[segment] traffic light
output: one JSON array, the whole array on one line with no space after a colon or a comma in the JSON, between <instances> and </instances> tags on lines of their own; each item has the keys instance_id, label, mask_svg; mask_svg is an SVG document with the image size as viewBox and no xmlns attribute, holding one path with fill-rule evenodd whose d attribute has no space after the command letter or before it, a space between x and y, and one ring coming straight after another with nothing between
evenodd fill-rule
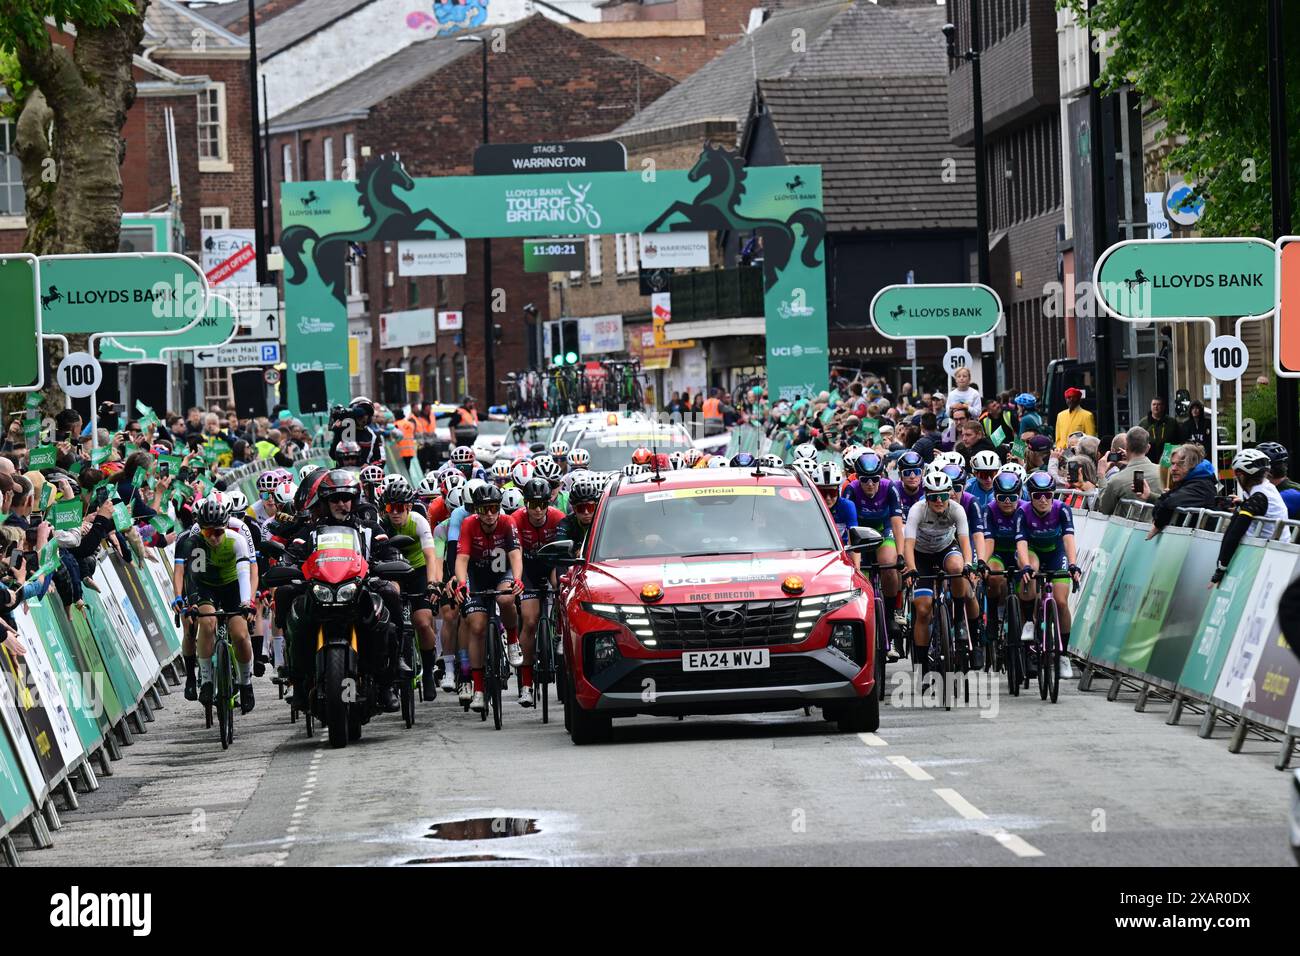
<instances>
[{"instance_id":1,"label":"traffic light","mask_svg":"<svg viewBox=\"0 0 1300 956\"><path fill-rule=\"evenodd\" d=\"M580 354L578 322L575 318L561 321L561 351L565 354L566 363L571 365L576 363Z\"/></svg>"}]
</instances>

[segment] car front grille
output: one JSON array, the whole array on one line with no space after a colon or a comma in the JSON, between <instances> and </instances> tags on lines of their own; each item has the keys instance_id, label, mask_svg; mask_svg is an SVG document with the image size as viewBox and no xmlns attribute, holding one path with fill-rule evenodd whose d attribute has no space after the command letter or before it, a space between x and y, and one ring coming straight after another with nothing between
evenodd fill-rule
<instances>
[{"instance_id":1,"label":"car front grille","mask_svg":"<svg viewBox=\"0 0 1300 956\"><path fill-rule=\"evenodd\" d=\"M696 650L783 645L795 643L794 631L800 603L796 598L767 601L651 606L646 607L653 631L654 647L659 650Z\"/></svg>"}]
</instances>

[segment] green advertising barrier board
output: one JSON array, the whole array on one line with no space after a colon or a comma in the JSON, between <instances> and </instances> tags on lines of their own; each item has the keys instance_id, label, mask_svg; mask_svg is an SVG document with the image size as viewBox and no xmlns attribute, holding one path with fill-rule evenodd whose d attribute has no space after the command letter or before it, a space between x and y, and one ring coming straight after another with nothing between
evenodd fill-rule
<instances>
[{"instance_id":1,"label":"green advertising barrier board","mask_svg":"<svg viewBox=\"0 0 1300 956\"><path fill-rule=\"evenodd\" d=\"M52 720L33 681L34 675L31 667L23 666L20 670L10 658L6 664L10 674L5 679L12 678L13 696L22 726L35 753L46 786L53 786L63 777L66 767ZM0 654L7 656L7 652L0 650Z\"/></svg>"},{"instance_id":2,"label":"green advertising barrier board","mask_svg":"<svg viewBox=\"0 0 1300 956\"><path fill-rule=\"evenodd\" d=\"M1090 657L1093 653L1103 613L1109 602L1133 529L1111 521L1107 526L1082 586L1076 612L1073 618L1070 647L1079 656Z\"/></svg>"},{"instance_id":3,"label":"green advertising barrier board","mask_svg":"<svg viewBox=\"0 0 1300 956\"><path fill-rule=\"evenodd\" d=\"M1145 540L1146 528L1128 525L1129 540L1096 629L1097 633L1090 656L1099 662L1113 665L1117 663L1128 639L1129 631L1142 608L1158 544L1157 540Z\"/></svg>"},{"instance_id":4,"label":"green advertising barrier board","mask_svg":"<svg viewBox=\"0 0 1300 956\"><path fill-rule=\"evenodd\" d=\"M42 256L40 260L42 318L44 334L118 334L180 332L197 323L204 314L209 289L206 277L194 261L175 253L115 253L101 254Z\"/></svg>"},{"instance_id":5,"label":"green advertising barrier board","mask_svg":"<svg viewBox=\"0 0 1300 956\"><path fill-rule=\"evenodd\" d=\"M1148 674L1171 689L1177 685L1195 640L1199 636L1198 627L1212 595L1208 583L1216 567L1220 542L1205 536L1194 536L1189 529L1167 528L1160 536L1175 534L1188 540L1173 593L1154 647L1144 668Z\"/></svg>"},{"instance_id":6,"label":"green advertising barrier board","mask_svg":"<svg viewBox=\"0 0 1300 956\"><path fill-rule=\"evenodd\" d=\"M167 661L180 654L181 646L180 636L174 622L174 616L170 607L169 596L161 592L159 581L148 567L140 568L129 564L129 574L133 576L140 589L167 645ZM147 548L147 553L156 550Z\"/></svg>"},{"instance_id":7,"label":"green advertising barrier board","mask_svg":"<svg viewBox=\"0 0 1300 956\"><path fill-rule=\"evenodd\" d=\"M67 616L75 639L74 645L82 671L92 683L101 702L97 715L102 731L106 736L110 727L118 722L123 714L123 707L111 680L92 631L86 610L82 606L75 605L67 610ZM56 609L60 606L55 593Z\"/></svg>"},{"instance_id":8,"label":"green advertising barrier board","mask_svg":"<svg viewBox=\"0 0 1300 956\"><path fill-rule=\"evenodd\" d=\"M99 594L88 589L84 592L83 601L92 636L99 651L109 679L123 710L133 709L143 695L143 686L133 667L114 618L106 605L115 600L111 595L101 598Z\"/></svg>"},{"instance_id":9,"label":"green advertising barrier board","mask_svg":"<svg viewBox=\"0 0 1300 956\"><path fill-rule=\"evenodd\" d=\"M5 347L0 352L0 392L40 390L44 385L40 337L42 333L42 311L40 307L40 280L38 259L30 254L19 253L0 256L0 303L4 304Z\"/></svg>"},{"instance_id":10,"label":"green advertising barrier board","mask_svg":"<svg viewBox=\"0 0 1300 956\"><path fill-rule=\"evenodd\" d=\"M1183 562L1190 545L1190 537L1186 535L1160 534L1137 550L1131 544L1129 560L1142 561L1142 550L1148 545L1154 545L1154 554L1151 561L1142 568L1141 582L1144 586L1136 612L1133 616L1116 663L1137 672L1146 671L1170 606ZM1147 529L1136 528L1133 533L1144 538ZM1125 568L1121 579L1133 580L1127 574Z\"/></svg>"},{"instance_id":11,"label":"green advertising barrier board","mask_svg":"<svg viewBox=\"0 0 1300 956\"><path fill-rule=\"evenodd\" d=\"M141 633L146 636L154 658L159 668L169 662L176 655L167 639L133 565L114 553L109 553L108 562L115 574L122 593L130 604L128 617L133 626L138 624ZM170 625L167 630L172 631Z\"/></svg>"},{"instance_id":12,"label":"green advertising barrier board","mask_svg":"<svg viewBox=\"0 0 1300 956\"><path fill-rule=\"evenodd\" d=\"M99 360L117 362L160 361L171 351L218 347L226 344L234 338L238 329L238 315L233 303L224 296L214 294L209 297L204 314L195 325L183 332L164 336L133 336L120 341L111 337L98 340L97 348Z\"/></svg>"},{"instance_id":13,"label":"green advertising barrier board","mask_svg":"<svg viewBox=\"0 0 1300 956\"><path fill-rule=\"evenodd\" d=\"M88 753L101 743L104 734L95 713L101 709L92 680L85 678L67 640L70 625L60 609L56 609L45 601L29 601L27 606L58 682L68 714L84 751Z\"/></svg>"},{"instance_id":14,"label":"green advertising barrier board","mask_svg":"<svg viewBox=\"0 0 1300 956\"><path fill-rule=\"evenodd\" d=\"M324 370L328 401L343 404L349 397L345 255L353 243L424 238L535 238L539 232L572 235L682 231L756 232L762 238L767 379L772 400L816 393L826 386L829 364L821 171L819 166L746 167L741 155L707 144L690 170L659 170L650 178L639 172L566 173L412 178L393 153L369 160L355 182L340 180L285 183L281 190L282 231L279 242L285 260L286 356L291 371ZM290 407L299 411L295 374L288 378ZM469 313L467 324L484 318Z\"/></svg>"},{"instance_id":15,"label":"green advertising barrier board","mask_svg":"<svg viewBox=\"0 0 1300 956\"><path fill-rule=\"evenodd\" d=\"M1218 588L1212 591L1195 632L1193 643L1178 680L1178 690L1208 698L1212 696L1235 634L1242 621L1255 578L1264 554L1263 546L1249 546L1249 542L1243 542L1234 555L1226 575ZM1218 542L1211 539L1210 544L1217 548Z\"/></svg>"},{"instance_id":16,"label":"green advertising barrier board","mask_svg":"<svg viewBox=\"0 0 1300 956\"><path fill-rule=\"evenodd\" d=\"M0 727L0 836L5 835L26 818L34 809L34 803L24 780L18 757L11 746L4 730Z\"/></svg>"}]
</instances>

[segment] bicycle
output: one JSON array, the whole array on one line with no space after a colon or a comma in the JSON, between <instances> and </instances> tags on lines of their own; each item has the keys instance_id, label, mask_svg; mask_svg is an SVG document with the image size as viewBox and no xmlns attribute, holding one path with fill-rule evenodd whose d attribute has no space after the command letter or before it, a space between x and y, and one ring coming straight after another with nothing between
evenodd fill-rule
<instances>
[{"instance_id":1,"label":"bicycle","mask_svg":"<svg viewBox=\"0 0 1300 956\"><path fill-rule=\"evenodd\" d=\"M1028 688L1027 663L1027 653L1021 638L1022 624L1020 617L1020 602L1014 585L1021 575L1015 571L999 571L986 568L983 576L1000 576L1008 579L1009 585L1005 603L1005 608L991 642L991 649L996 649L1000 665L995 671L1006 671L1010 696L1018 696L1022 687Z\"/></svg>"},{"instance_id":2,"label":"bicycle","mask_svg":"<svg viewBox=\"0 0 1300 956\"><path fill-rule=\"evenodd\" d=\"M930 626L930 639L926 652L932 670L938 673L942 688L942 699L945 710L951 710L947 677L950 669L957 670L954 643L954 601L948 582L965 576L963 571L953 574L941 572L934 574L915 576L915 580L935 580L935 592L932 597L932 608ZM969 684L965 689L965 700L969 702ZM966 627L967 640L969 643L969 627Z\"/></svg>"},{"instance_id":3,"label":"bicycle","mask_svg":"<svg viewBox=\"0 0 1300 956\"><path fill-rule=\"evenodd\" d=\"M1031 645L1031 650L1036 650L1038 655L1038 681L1041 700L1057 703L1060 683L1060 659L1065 650L1060 639L1059 611L1056 606L1052 585L1058 572L1044 571L1040 569L1032 575L1038 587L1039 595L1035 602L1033 623L1035 635L1042 635L1040 640ZM1078 581L1071 576L1072 591L1078 591Z\"/></svg>"},{"instance_id":4,"label":"bicycle","mask_svg":"<svg viewBox=\"0 0 1300 956\"><path fill-rule=\"evenodd\" d=\"M534 682L537 686L537 693L540 698L540 707L543 724L549 723L549 688L556 680L557 669L555 661L555 649L548 597L551 592L549 587L543 587L539 596L540 606L535 642Z\"/></svg>"},{"instance_id":5,"label":"bicycle","mask_svg":"<svg viewBox=\"0 0 1300 956\"><path fill-rule=\"evenodd\" d=\"M196 606L190 606L185 613L192 619L210 617L217 618L214 652L215 657L213 706L205 706L205 726L210 729L213 724L213 710L215 706L219 733L222 749L226 751L233 742L233 715L238 699L239 692L236 677L233 641L229 633L228 622L229 618L245 616L243 611L223 611L199 612ZM179 612L176 620L179 626Z\"/></svg>"},{"instance_id":6,"label":"bicycle","mask_svg":"<svg viewBox=\"0 0 1300 956\"><path fill-rule=\"evenodd\" d=\"M489 619L484 638L484 689L487 706L481 714L481 721L486 721L490 709L492 713L495 730L500 730L502 726L502 692L508 685L510 667L505 652L505 632L500 620L499 609L496 598L505 592L494 590L467 592L469 598L490 598L487 602Z\"/></svg>"},{"instance_id":7,"label":"bicycle","mask_svg":"<svg viewBox=\"0 0 1300 956\"><path fill-rule=\"evenodd\" d=\"M402 600L402 626L400 652L403 659L411 670L410 677L399 682L399 695L402 717L406 728L410 729L414 726L416 715L416 704L421 698L423 677L422 658L419 647L417 634L411 618L410 600Z\"/></svg>"},{"instance_id":8,"label":"bicycle","mask_svg":"<svg viewBox=\"0 0 1300 956\"><path fill-rule=\"evenodd\" d=\"M876 650L875 661L876 697L882 701L886 698L886 669L887 655L890 645L885 606L881 588L880 571L897 569L897 563L889 565L864 562L861 566L862 573L866 573L871 584L873 597L873 612Z\"/></svg>"}]
</instances>

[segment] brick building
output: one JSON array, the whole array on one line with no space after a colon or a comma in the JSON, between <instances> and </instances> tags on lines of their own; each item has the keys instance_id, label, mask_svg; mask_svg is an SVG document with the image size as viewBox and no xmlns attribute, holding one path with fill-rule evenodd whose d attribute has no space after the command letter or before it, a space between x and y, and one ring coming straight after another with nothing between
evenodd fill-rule
<instances>
[{"instance_id":1,"label":"brick building","mask_svg":"<svg viewBox=\"0 0 1300 956\"><path fill-rule=\"evenodd\" d=\"M470 175L474 150L481 140L481 46L448 38L432 38L410 45L377 66L271 119L271 197L277 207L281 181L340 178L348 158L360 166L367 157L397 151L411 176ZM360 339L360 374L353 382L354 391L375 394L381 370L399 365L420 376L425 399L456 399L467 390L484 397L482 242L468 242L468 271L466 276L399 278L396 243L371 243L349 269L349 331ZM583 138L604 132L635 114L638 83L643 104L663 95L674 82L539 15L505 26L506 53L489 52L489 130L491 142L528 142ZM542 321L548 318L548 276L523 273L522 243L504 238L492 243L492 284L504 292L504 309L495 321L503 328L495 354L498 375L529 366L535 348L524 306L534 304ZM464 313L463 333L440 333L434 345L410 347L409 352L379 349L378 315L427 307Z\"/></svg>"}]
</instances>

